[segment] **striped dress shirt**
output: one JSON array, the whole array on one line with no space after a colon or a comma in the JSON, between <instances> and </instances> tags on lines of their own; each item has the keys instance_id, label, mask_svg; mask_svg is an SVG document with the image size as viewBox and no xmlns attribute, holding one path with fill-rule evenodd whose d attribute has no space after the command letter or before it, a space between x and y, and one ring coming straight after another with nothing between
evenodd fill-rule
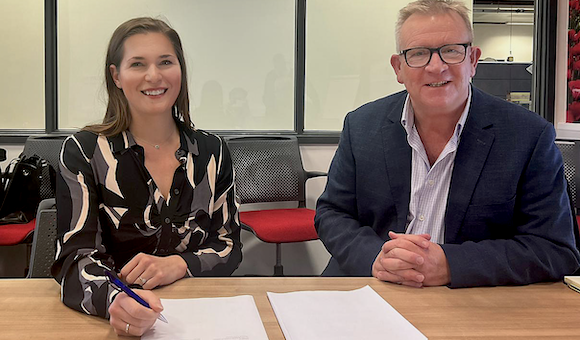
<instances>
[{"instance_id":1,"label":"striped dress shirt","mask_svg":"<svg viewBox=\"0 0 580 340\"><path fill-rule=\"evenodd\" d=\"M411 182L411 191L409 209L407 220L406 234L431 234L431 242L443 244L445 230L444 219L451 178L456 152L460 139L461 132L467 118L471 100L471 90L470 88L467 103L455 128L454 133L433 165L431 166L427 156L426 151L414 123L414 113L408 94L404 105L401 123L407 134L407 140L412 149Z\"/></svg>"}]
</instances>

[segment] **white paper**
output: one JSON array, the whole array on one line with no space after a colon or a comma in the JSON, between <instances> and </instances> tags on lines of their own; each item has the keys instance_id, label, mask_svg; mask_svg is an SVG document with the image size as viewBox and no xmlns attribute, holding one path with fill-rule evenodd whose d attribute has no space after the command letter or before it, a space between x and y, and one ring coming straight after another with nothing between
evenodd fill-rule
<instances>
[{"instance_id":1,"label":"white paper","mask_svg":"<svg viewBox=\"0 0 580 340\"><path fill-rule=\"evenodd\" d=\"M285 293L267 293L272 306L286 340L344 340L363 339L367 340L404 339L427 339L424 335L419 331L369 286L351 291L308 291Z\"/></svg>"},{"instance_id":2,"label":"white paper","mask_svg":"<svg viewBox=\"0 0 580 340\"><path fill-rule=\"evenodd\" d=\"M242 296L217 298L181 299L160 299L164 308L162 314L168 319L168 324L157 320L153 327L140 338L144 340L157 340L161 339L184 340L269 340L252 296L242 294Z\"/></svg>"}]
</instances>

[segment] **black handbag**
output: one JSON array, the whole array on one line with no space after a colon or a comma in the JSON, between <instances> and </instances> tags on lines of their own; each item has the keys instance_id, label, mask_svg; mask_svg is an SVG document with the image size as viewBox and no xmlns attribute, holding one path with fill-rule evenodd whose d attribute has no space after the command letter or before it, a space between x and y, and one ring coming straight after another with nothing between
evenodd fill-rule
<instances>
[{"instance_id":1,"label":"black handbag","mask_svg":"<svg viewBox=\"0 0 580 340\"><path fill-rule=\"evenodd\" d=\"M0 224L27 223L34 219L40 200L49 197L54 197L55 183L56 174L54 169L49 165L47 161L36 155L28 157L21 154L19 157L11 161L5 172L1 177L1 185L0 193L4 193L0 200ZM41 189L43 192L41 196Z\"/></svg>"}]
</instances>

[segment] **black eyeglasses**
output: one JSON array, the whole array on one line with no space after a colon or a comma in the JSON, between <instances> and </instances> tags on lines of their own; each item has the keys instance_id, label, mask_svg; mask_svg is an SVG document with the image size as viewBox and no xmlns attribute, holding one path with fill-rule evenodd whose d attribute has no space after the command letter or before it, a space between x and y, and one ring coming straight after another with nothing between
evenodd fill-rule
<instances>
[{"instance_id":1,"label":"black eyeglasses","mask_svg":"<svg viewBox=\"0 0 580 340\"><path fill-rule=\"evenodd\" d=\"M428 65L434 52L437 52L441 60L447 64L458 64L464 61L466 55L467 47L471 46L471 43L465 43L461 44L449 44L436 48L419 47L407 49L400 52L399 55L404 55L407 66L414 68L420 68Z\"/></svg>"}]
</instances>

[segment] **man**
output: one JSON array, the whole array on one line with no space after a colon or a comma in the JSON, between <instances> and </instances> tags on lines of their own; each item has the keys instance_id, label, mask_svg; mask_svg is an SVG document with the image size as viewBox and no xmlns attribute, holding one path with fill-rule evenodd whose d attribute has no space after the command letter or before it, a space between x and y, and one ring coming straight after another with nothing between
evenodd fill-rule
<instances>
[{"instance_id":1,"label":"man","mask_svg":"<svg viewBox=\"0 0 580 340\"><path fill-rule=\"evenodd\" d=\"M554 143L555 134L553 126L532 112L484 93L470 85L481 53L479 48L471 45L473 37L467 9L462 3L452 0L419 0L400 10L396 33L399 54L391 56L391 64L399 80L407 90L367 104L346 116L339 146L331 165L326 189L318 201L315 222L319 236L332 256L323 276L374 276L378 279L417 287L443 285L454 287L518 284L557 280L578 269L580 256L574 244L572 217L567 194L561 155Z\"/></svg>"}]
</instances>

